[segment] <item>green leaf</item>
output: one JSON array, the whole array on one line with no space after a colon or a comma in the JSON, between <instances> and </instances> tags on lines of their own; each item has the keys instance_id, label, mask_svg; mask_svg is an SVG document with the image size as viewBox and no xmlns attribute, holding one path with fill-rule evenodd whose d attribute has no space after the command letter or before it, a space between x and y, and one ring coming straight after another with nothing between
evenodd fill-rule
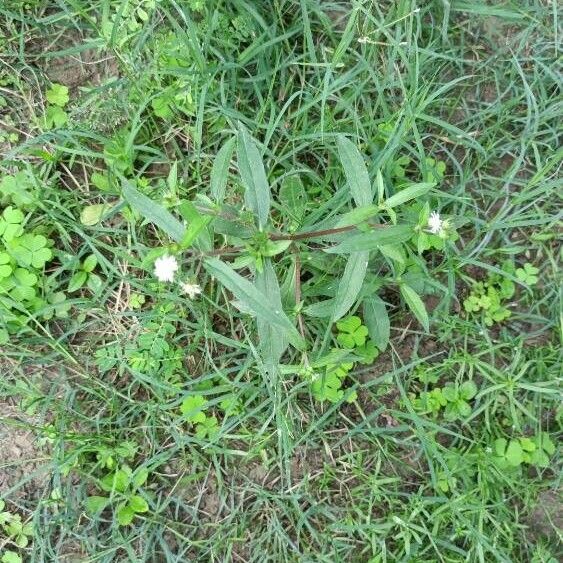
<instances>
[{"instance_id":1,"label":"green leaf","mask_svg":"<svg viewBox=\"0 0 563 563\"><path fill-rule=\"evenodd\" d=\"M369 176L364 160L354 143L340 134L337 138L337 144L339 155L351 193L356 205L361 206L365 206L372 203L373 198Z\"/></svg>"},{"instance_id":2,"label":"green leaf","mask_svg":"<svg viewBox=\"0 0 563 563\"><path fill-rule=\"evenodd\" d=\"M257 317L257 326L261 352L267 369L272 373L276 370L279 362L288 345L288 341L284 334L280 331L278 326L267 321L260 317ZM258 290L269 297L271 303L276 310L282 310L281 292L278 280L270 259L264 259L262 271L256 273L255 283Z\"/></svg>"},{"instance_id":3,"label":"green leaf","mask_svg":"<svg viewBox=\"0 0 563 563\"><path fill-rule=\"evenodd\" d=\"M68 292L72 292L76 291L82 287L86 282L88 277L88 273L82 270L78 270L80 271L75 272L71 279L70 278L69 284L67 290Z\"/></svg>"},{"instance_id":4,"label":"green leaf","mask_svg":"<svg viewBox=\"0 0 563 563\"><path fill-rule=\"evenodd\" d=\"M153 110L155 115L163 119L168 119L174 116L171 106L173 103L173 98L167 94L154 98L151 102L151 106Z\"/></svg>"},{"instance_id":5,"label":"green leaf","mask_svg":"<svg viewBox=\"0 0 563 563\"><path fill-rule=\"evenodd\" d=\"M334 308L332 316L332 322L336 321L345 315L353 305L359 294L365 278L369 257L369 251L352 253L348 258L345 269L337 289L334 302Z\"/></svg>"},{"instance_id":6,"label":"green leaf","mask_svg":"<svg viewBox=\"0 0 563 563\"><path fill-rule=\"evenodd\" d=\"M391 209L420 196L427 194L435 185L435 183L416 183L418 184L413 184L401 190L387 199L384 203L385 208Z\"/></svg>"},{"instance_id":7,"label":"green leaf","mask_svg":"<svg viewBox=\"0 0 563 563\"><path fill-rule=\"evenodd\" d=\"M277 326L284 330L284 334L295 347L299 349L305 349L305 342L284 312L272 305L270 298L261 291L254 285L234 271L231 267L216 258L210 258L205 261L205 268L214 276L248 308L264 321Z\"/></svg>"},{"instance_id":8,"label":"green leaf","mask_svg":"<svg viewBox=\"0 0 563 563\"><path fill-rule=\"evenodd\" d=\"M137 489L141 487L145 484L147 480L149 475L149 470L145 467L141 467L136 470L131 479L131 483L134 489Z\"/></svg>"},{"instance_id":9,"label":"green leaf","mask_svg":"<svg viewBox=\"0 0 563 563\"><path fill-rule=\"evenodd\" d=\"M460 397L465 400L469 400L473 398L477 393L477 388L476 384L472 381L467 381L462 383L459 390Z\"/></svg>"},{"instance_id":10,"label":"green leaf","mask_svg":"<svg viewBox=\"0 0 563 563\"><path fill-rule=\"evenodd\" d=\"M85 507L88 513L95 515L103 510L107 506L110 501L110 499L106 497L100 496L91 496L86 499L85 503Z\"/></svg>"},{"instance_id":11,"label":"green leaf","mask_svg":"<svg viewBox=\"0 0 563 563\"><path fill-rule=\"evenodd\" d=\"M425 305L419 296L412 288L403 283L400 287L401 294L408 306L427 333L429 330L429 320Z\"/></svg>"},{"instance_id":12,"label":"green leaf","mask_svg":"<svg viewBox=\"0 0 563 563\"><path fill-rule=\"evenodd\" d=\"M211 439L215 438L219 432L218 419L215 416L207 417L207 418L196 426L196 436L200 439L208 438Z\"/></svg>"},{"instance_id":13,"label":"green leaf","mask_svg":"<svg viewBox=\"0 0 563 563\"><path fill-rule=\"evenodd\" d=\"M131 524L135 516L135 512L131 508L125 504L122 504L118 509L116 514L119 525L124 526Z\"/></svg>"},{"instance_id":14,"label":"green leaf","mask_svg":"<svg viewBox=\"0 0 563 563\"><path fill-rule=\"evenodd\" d=\"M82 270L89 273L92 272L97 265L98 261L98 260L96 256L97 255L91 254L84 260L82 266Z\"/></svg>"},{"instance_id":15,"label":"green leaf","mask_svg":"<svg viewBox=\"0 0 563 563\"><path fill-rule=\"evenodd\" d=\"M555 453L556 448L554 443L546 432L542 432L538 438L538 444L547 454L552 455Z\"/></svg>"},{"instance_id":16,"label":"green leaf","mask_svg":"<svg viewBox=\"0 0 563 563\"><path fill-rule=\"evenodd\" d=\"M35 291L33 288L37 283L38 280L36 275L23 268L17 268L14 273L11 279L14 283L14 287L9 294L17 301L30 300L35 296Z\"/></svg>"},{"instance_id":17,"label":"green leaf","mask_svg":"<svg viewBox=\"0 0 563 563\"><path fill-rule=\"evenodd\" d=\"M369 332L370 337L381 351L385 350L388 344L390 337L390 321L385 303L377 296L373 296L364 300L363 305L364 320Z\"/></svg>"},{"instance_id":18,"label":"green leaf","mask_svg":"<svg viewBox=\"0 0 563 563\"><path fill-rule=\"evenodd\" d=\"M52 258L52 251L46 247L47 243L47 239L41 235L26 234L14 240L13 240L10 250L12 254L21 266L26 267L32 266L38 269L42 268L46 262Z\"/></svg>"},{"instance_id":19,"label":"green leaf","mask_svg":"<svg viewBox=\"0 0 563 563\"><path fill-rule=\"evenodd\" d=\"M338 217L335 226L340 227L352 225L356 225L363 222L377 214L380 213L380 207L375 204L370 204L362 207L358 207Z\"/></svg>"},{"instance_id":20,"label":"green leaf","mask_svg":"<svg viewBox=\"0 0 563 563\"><path fill-rule=\"evenodd\" d=\"M132 495L129 500L129 507L136 513L143 513L148 512L149 506L146 500L142 497L138 495Z\"/></svg>"},{"instance_id":21,"label":"green leaf","mask_svg":"<svg viewBox=\"0 0 563 563\"><path fill-rule=\"evenodd\" d=\"M181 243L181 247L185 249L190 248L205 228L213 219L211 216L204 215L200 214L191 202L183 202L180 207L182 216L186 218L189 217L188 221L188 225Z\"/></svg>"},{"instance_id":22,"label":"green leaf","mask_svg":"<svg viewBox=\"0 0 563 563\"><path fill-rule=\"evenodd\" d=\"M22 559L20 555L13 551L9 550L8 550L3 553L1 561L3 563L22 563Z\"/></svg>"},{"instance_id":23,"label":"green leaf","mask_svg":"<svg viewBox=\"0 0 563 563\"><path fill-rule=\"evenodd\" d=\"M68 120L68 116L66 112L61 108L57 106L49 106L46 110L44 118L44 126L48 129L55 127L61 127L66 124Z\"/></svg>"},{"instance_id":24,"label":"green leaf","mask_svg":"<svg viewBox=\"0 0 563 563\"><path fill-rule=\"evenodd\" d=\"M54 83L51 87L46 93L46 97L48 102L62 108L68 103L69 99L69 90L66 86Z\"/></svg>"},{"instance_id":25,"label":"green leaf","mask_svg":"<svg viewBox=\"0 0 563 563\"><path fill-rule=\"evenodd\" d=\"M83 208L80 214L80 220L81 224L88 226L93 226L99 223L103 217L111 207L109 204L95 204L91 205L88 205Z\"/></svg>"},{"instance_id":26,"label":"green leaf","mask_svg":"<svg viewBox=\"0 0 563 563\"><path fill-rule=\"evenodd\" d=\"M307 204L308 198L307 193L300 178L296 176L289 176L284 179L280 187L279 194L279 199L288 216L299 225L303 218Z\"/></svg>"},{"instance_id":27,"label":"green leaf","mask_svg":"<svg viewBox=\"0 0 563 563\"><path fill-rule=\"evenodd\" d=\"M97 275L92 273L88 275L87 286L93 293L97 294L100 290L102 288L103 282L101 278Z\"/></svg>"},{"instance_id":28,"label":"green leaf","mask_svg":"<svg viewBox=\"0 0 563 563\"><path fill-rule=\"evenodd\" d=\"M507 441L505 438L499 438L494 441L493 445L493 449L494 453L498 456L503 456L505 452Z\"/></svg>"},{"instance_id":29,"label":"green leaf","mask_svg":"<svg viewBox=\"0 0 563 563\"><path fill-rule=\"evenodd\" d=\"M326 249L325 252L338 254L358 252L378 249L378 246L396 244L409 240L413 233L412 227L407 225L393 225L352 235L347 238L337 245Z\"/></svg>"},{"instance_id":30,"label":"green leaf","mask_svg":"<svg viewBox=\"0 0 563 563\"><path fill-rule=\"evenodd\" d=\"M0 252L0 279L6 278L11 274L13 270L11 262L11 258L9 254L5 252Z\"/></svg>"},{"instance_id":31,"label":"green leaf","mask_svg":"<svg viewBox=\"0 0 563 563\"><path fill-rule=\"evenodd\" d=\"M203 422L205 420L206 416L203 411L207 404L206 399L201 395L187 397L182 403L180 409L187 421L194 424Z\"/></svg>"},{"instance_id":32,"label":"green leaf","mask_svg":"<svg viewBox=\"0 0 563 563\"><path fill-rule=\"evenodd\" d=\"M268 219L270 207L270 187L267 180L263 162L255 141L248 133L244 127L241 127L238 134L237 143L237 150L239 171L245 188L245 201L247 206L256 214L258 221L258 225L261 230L265 227Z\"/></svg>"},{"instance_id":33,"label":"green leaf","mask_svg":"<svg viewBox=\"0 0 563 563\"><path fill-rule=\"evenodd\" d=\"M121 493L125 492L129 484L130 480L130 470L128 471L124 469L118 469L115 473L111 473L107 475L100 481L100 485L103 490L107 492L117 491Z\"/></svg>"},{"instance_id":34,"label":"green leaf","mask_svg":"<svg viewBox=\"0 0 563 563\"><path fill-rule=\"evenodd\" d=\"M4 211L0 220L0 234L5 241L9 242L23 234L23 228L21 224L23 222L24 216L20 210L9 206Z\"/></svg>"},{"instance_id":35,"label":"green leaf","mask_svg":"<svg viewBox=\"0 0 563 563\"><path fill-rule=\"evenodd\" d=\"M510 440L505 455L507 461L510 465L515 467L520 465L523 461L523 452L519 442L516 440Z\"/></svg>"},{"instance_id":36,"label":"green leaf","mask_svg":"<svg viewBox=\"0 0 563 563\"><path fill-rule=\"evenodd\" d=\"M175 241L181 243L184 237L186 230L182 223L163 207L135 189L129 181L123 179L122 186L122 193L127 202L145 218L159 227Z\"/></svg>"},{"instance_id":37,"label":"green leaf","mask_svg":"<svg viewBox=\"0 0 563 563\"><path fill-rule=\"evenodd\" d=\"M378 247L379 251L385 256L391 259L400 264L405 264L406 260L405 254L401 245L396 245L382 245Z\"/></svg>"},{"instance_id":38,"label":"green leaf","mask_svg":"<svg viewBox=\"0 0 563 563\"><path fill-rule=\"evenodd\" d=\"M216 155L213 164L210 176L210 186L211 194L217 203L222 203L224 199L228 176L229 167L233 152L236 140L236 138L232 136L221 148Z\"/></svg>"}]
</instances>

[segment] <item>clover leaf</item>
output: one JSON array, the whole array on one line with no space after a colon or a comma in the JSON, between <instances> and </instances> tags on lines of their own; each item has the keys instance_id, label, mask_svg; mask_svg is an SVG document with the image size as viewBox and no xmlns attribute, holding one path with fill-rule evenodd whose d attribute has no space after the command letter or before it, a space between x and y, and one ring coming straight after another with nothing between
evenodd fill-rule
<instances>
[{"instance_id":1,"label":"clover leaf","mask_svg":"<svg viewBox=\"0 0 563 563\"><path fill-rule=\"evenodd\" d=\"M59 107L55 106L52 106L47 108L44 118L45 122L45 128L49 129L57 127L61 127L66 124L68 120L68 116L66 112Z\"/></svg>"},{"instance_id":2,"label":"clover leaf","mask_svg":"<svg viewBox=\"0 0 563 563\"><path fill-rule=\"evenodd\" d=\"M9 206L4 211L0 220L0 236L7 242L8 242L23 234L23 229L22 224L24 217L23 213L18 209Z\"/></svg>"},{"instance_id":3,"label":"clover leaf","mask_svg":"<svg viewBox=\"0 0 563 563\"><path fill-rule=\"evenodd\" d=\"M38 269L42 268L46 262L52 258L52 253L51 249L47 247L47 239L42 235L26 234L12 241L13 244L10 250L12 254L20 266L27 267L32 266Z\"/></svg>"},{"instance_id":4,"label":"clover leaf","mask_svg":"<svg viewBox=\"0 0 563 563\"><path fill-rule=\"evenodd\" d=\"M4 176L0 182L0 195L8 197L14 205L18 206L18 207L31 204L34 199L29 190L33 189L33 185L30 178L24 171L21 171L12 176Z\"/></svg>"},{"instance_id":5,"label":"clover leaf","mask_svg":"<svg viewBox=\"0 0 563 563\"><path fill-rule=\"evenodd\" d=\"M361 347L365 345L368 332L367 326L362 325L361 319L356 316L350 316L336 323L339 333L336 340L343 346L350 349L357 347Z\"/></svg>"},{"instance_id":6,"label":"clover leaf","mask_svg":"<svg viewBox=\"0 0 563 563\"><path fill-rule=\"evenodd\" d=\"M511 440L509 441L504 438L499 438L494 441L493 452L493 459L500 468L512 468L520 466L524 460L523 451L520 442L517 440Z\"/></svg>"},{"instance_id":7,"label":"clover leaf","mask_svg":"<svg viewBox=\"0 0 563 563\"><path fill-rule=\"evenodd\" d=\"M530 286L537 284L538 278L539 269L529 263L525 263L522 268L516 269L516 277L521 281L526 284Z\"/></svg>"},{"instance_id":8,"label":"clover leaf","mask_svg":"<svg viewBox=\"0 0 563 563\"><path fill-rule=\"evenodd\" d=\"M31 272L23 268L17 268L10 277L4 279L0 284L0 288L8 292L14 300L20 302L33 299L35 295L35 291L34 287L37 283L37 276Z\"/></svg>"},{"instance_id":9,"label":"clover leaf","mask_svg":"<svg viewBox=\"0 0 563 563\"><path fill-rule=\"evenodd\" d=\"M314 397L318 400L322 402L326 400L333 403L337 402L343 398L344 392L341 390L342 382L341 378L333 371L317 376L312 383L311 388Z\"/></svg>"},{"instance_id":10,"label":"clover leaf","mask_svg":"<svg viewBox=\"0 0 563 563\"><path fill-rule=\"evenodd\" d=\"M0 252L0 279L6 278L10 276L13 270L11 263L11 258L9 254L5 252Z\"/></svg>"}]
</instances>

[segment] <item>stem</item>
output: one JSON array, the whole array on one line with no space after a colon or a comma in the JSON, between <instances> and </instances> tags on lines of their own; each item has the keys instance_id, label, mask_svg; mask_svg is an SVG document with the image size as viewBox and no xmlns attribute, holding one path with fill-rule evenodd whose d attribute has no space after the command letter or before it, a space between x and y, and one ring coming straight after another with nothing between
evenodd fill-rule
<instances>
[{"instance_id":1,"label":"stem","mask_svg":"<svg viewBox=\"0 0 563 563\"><path fill-rule=\"evenodd\" d=\"M348 225L346 226L323 230L292 234L270 234L269 238L274 241L289 240L294 241L320 237L321 236L325 236L347 232L354 230L359 226L357 225ZM385 225L374 224L370 223L369 225L373 228L384 228Z\"/></svg>"}]
</instances>

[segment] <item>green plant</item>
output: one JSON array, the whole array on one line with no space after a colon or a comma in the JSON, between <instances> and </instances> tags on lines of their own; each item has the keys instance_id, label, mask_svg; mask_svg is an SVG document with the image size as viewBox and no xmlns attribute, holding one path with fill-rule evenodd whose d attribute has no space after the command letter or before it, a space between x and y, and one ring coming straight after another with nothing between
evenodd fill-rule
<instances>
[{"instance_id":1,"label":"green plant","mask_svg":"<svg viewBox=\"0 0 563 563\"><path fill-rule=\"evenodd\" d=\"M502 303L513 296L515 290L514 283L507 277L503 277L497 274L491 274L486 282L479 282L475 283L469 296L465 299L463 303L465 311L469 313L483 312L483 320L487 326L491 326L495 323L498 323L510 317L511 313ZM505 262L501 269L509 274L514 274L514 268L512 262Z\"/></svg>"},{"instance_id":2,"label":"green plant","mask_svg":"<svg viewBox=\"0 0 563 563\"><path fill-rule=\"evenodd\" d=\"M189 396L182 402L180 410L186 421L195 427L196 438L203 439L207 438L213 440L218 435L219 427L217 417L208 415L205 411L209 402L201 395Z\"/></svg>"},{"instance_id":3,"label":"green plant","mask_svg":"<svg viewBox=\"0 0 563 563\"><path fill-rule=\"evenodd\" d=\"M524 463L538 467L545 468L549 466L550 458L548 457L555 453L555 446L548 434L542 432L532 438L526 437L522 437L508 440L505 438L497 438L494 442L492 450L493 454L493 460L500 469L514 468L518 467Z\"/></svg>"},{"instance_id":4,"label":"green plant","mask_svg":"<svg viewBox=\"0 0 563 563\"><path fill-rule=\"evenodd\" d=\"M6 537L8 542L20 548L25 548L33 535L33 525L29 522L27 523L23 522L21 516L5 510L5 502L0 498L0 528ZM14 555L9 555L7 560L10 561L10 556L14 561Z\"/></svg>"},{"instance_id":5,"label":"green plant","mask_svg":"<svg viewBox=\"0 0 563 563\"><path fill-rule=\"evenodd\" d=\"M446 420L451 421L466 418L471 414L471 406L468 402L474 398L478 390L476 384L472 381L465 381L460 385L449 383L441 388L437 387L429 391L422 391L418 397L414 399L414 407L423 413L431 413L437 415L444 408L444 416Z\"/></svg>"},{"instance_id":6,"label":"green plant","mask_svg":"<svg viewBox=\"0 0 563 563\"><path fill-rule=\"evenodd\" d=\"M83 261L79 263L70 279L68 286L67 291L71 293L77 291L85 285L93 292L97 292L101 287L103 282L99 276L93 273L98 263L98 259L94 254L90 254Z\"/></svg>"},{"instance_id":7,"label":"green plant","mask_svg":"<svg viewBox=\"0 0 563 563\"><path fill-rule=\"evenodd\" d=\"M69 100L69 91L66 86L58 84L53 84L50 89L46 91L46 98L49 103L47 107L43 120L43 124L46 129L50 129L56 127L62 127L68 122L68 114L63 110Z\"/></svg>"},{"instance_id":8,"label":"green plant","mask_svg":"<svg viewBox=\"0 0 563 563\"><path fill-rule=\"evenodd\" d=\"M85 504L87 511L93 515L102 511L109 505L114 506L114 516L119 526L126 526L132 523L135 516L149 511L149 505L145 497L140 490L146 482L149 476L149 471L143 467L137 468L134 472L127 464L109 473L98 482L100 488L111 496L90 496L86 499Z\"/></svg>"}]
</instances>

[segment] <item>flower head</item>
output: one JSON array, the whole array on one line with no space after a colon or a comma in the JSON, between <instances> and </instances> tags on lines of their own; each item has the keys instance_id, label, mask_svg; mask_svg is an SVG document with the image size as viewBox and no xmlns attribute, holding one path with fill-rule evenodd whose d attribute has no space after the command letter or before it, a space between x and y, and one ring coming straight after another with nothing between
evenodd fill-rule
<instances>
[{"instance_id":1,"label":"flower head","mask_svg":"<svg viewBox=\"0 0 563 563\"><path fill-rule=\"evenodd\" d=\"M165 255L156 259L154 265L154 274L160 282L173 282L175 273L179 268L178 262L175 257L167 255Z\"/></svg>"},{"instance_id":2,"label":"flower head","mask_svg":"<svg viewBox=\"0 0 563 563\"><path fill-rule=\"evenodd\" d=\"M194 284L186 282L181 284L181 287L184 293L186 293L190 299L193 299L202 292L201 288L198 284Z\"/></svg>"},{"instance_id":3,"label":"flower head","mask_svg":"<svg viewBox=\"0 0 563 563\"><path fill-rule=\"evenodd\" d=\"M442 221L438 212L433 211L430 215L428 222L428 227L429 231L433 234L440 234L444 228L444 221Z\"/></svg>"}]
</instances>

